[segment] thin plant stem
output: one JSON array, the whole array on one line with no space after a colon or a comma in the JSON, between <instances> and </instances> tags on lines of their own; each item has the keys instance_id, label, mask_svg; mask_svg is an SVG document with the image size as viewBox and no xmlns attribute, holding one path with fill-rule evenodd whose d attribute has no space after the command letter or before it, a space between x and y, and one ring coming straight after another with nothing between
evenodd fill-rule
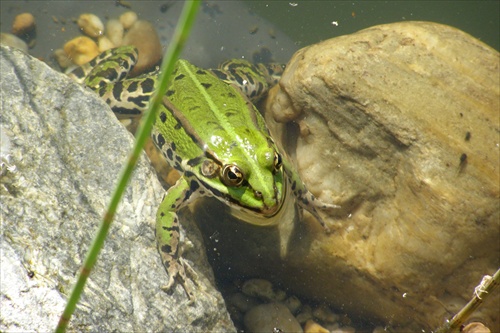
<instances>
[{"instance_id":1,"label":"thin plant stem","mask_svg":"<svg viewBox=\"0 0 500 333\"><path fill-rule=\"evenodd\" d=\"M484 276L480 284L475 288L472 299L450 320L444 325L437 330L436 329L436 333L446 333L457 332L467 319L486 299L500 283L500 270L499 268L493 276L488 275Z\"/></svg>"},{"instance_id":2,"label":"thin plant stem","mask_svg":"<svg viewBox=\"0 0 500 333\"><path fill-rule=\"evenodd\" d=\"M97 259L105 240L119 203L128 183L144 145L150 133L155 117L155 113L161 103L167 88L169 78L173 70L174 65L180 54L188 37L196 16L200 1L186 1L174 33L172 41L167 50L163 60L161 73L158 80L159 84L149 104L148 109L142 120L136 136L136 142L129 156L128 161L121 173L119 180L98 231L88 252L77 280L55 330L57 332L65 332L74 311L82 293L88 277Z\"/></svg>"}]
</instances>

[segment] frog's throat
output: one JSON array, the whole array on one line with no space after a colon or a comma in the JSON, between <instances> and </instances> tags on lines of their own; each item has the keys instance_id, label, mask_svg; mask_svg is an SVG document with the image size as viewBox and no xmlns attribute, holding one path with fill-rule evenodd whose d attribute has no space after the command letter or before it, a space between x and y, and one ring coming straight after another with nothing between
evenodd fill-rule
<instances>
[{"instance_id":1,"label":"frog's throat","mask_svg":"<svg viewBox=\"0 0 500 333\"><path fill-rule=\"evenodd\" d=\"M290 196L290 188L288 185L288 181L283 181L283 189L282 200L279 202L277 207L272 212L268 214L248 209L242 206L237 206L231 205L231 214L237 218L251 224L258 226L274 226L279 224L283 220L284 216L290 214L295 211L295 201Z\"/></svg>"}]
</instances>

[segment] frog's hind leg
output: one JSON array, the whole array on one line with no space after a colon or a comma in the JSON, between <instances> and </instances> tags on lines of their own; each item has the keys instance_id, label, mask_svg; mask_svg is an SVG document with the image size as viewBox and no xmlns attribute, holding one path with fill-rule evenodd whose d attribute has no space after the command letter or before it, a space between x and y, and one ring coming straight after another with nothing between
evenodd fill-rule
<instances>
[{"instance_id":1,"label":"frog's hind leg","mask_svg":"<svg viewBox=\"0 0 500 333\"><path fill-rule=\"evenodd\" d=\"M84 80L85 85L92 89L97 91L99 88L114 82L122 81L127 77L128 73L132 70L136 63L138 58L138 50L133 46L123 46L117 48L108 50L94 59L95 61L94 65Z\"/></svg>"},{"instance_id":2,"label":"frog's hind leg","mask_svg":"<svg viewBox=\"0 0 500 333\"><path fill-rule=\"evenodd\" d=\"M111 72L106 73L105 69L118 65L119 66L123 65L126 69L131 63L131 65L127 72L131 71L137 61L138 55L137 49L133 46L124 46L116 48L110 49L103 52L87 63L77 67L66 73L68 76L78 83L87 85L92 88L92 84L96 82L96 77L98 82L99 80L104 77L104 82L114 82L120 79L120 77L114 79L110 76ZM92 80L88 78L92 76Z\"/></svg>"},{"instance_id":3,"label":"frog's hind leg","mask_svg":"<svg viewBox=\"0 0 500 333\"><path fill-rule=\"evenodd\" d=\"M191 301L194 299L194 295L187 282L186 267L192 273L196 274L182 258L182 243L177 212L195 199L200 196L199 191L199 184L194 180L190 181L183 177L181 177L174 186L169 189L158 209L156 219L156 227L155 231L157 246L162 262L169 276L168 283L162 289L166 291L170 290L176 281L180 283Z\"/></svg>"}]
</instances>

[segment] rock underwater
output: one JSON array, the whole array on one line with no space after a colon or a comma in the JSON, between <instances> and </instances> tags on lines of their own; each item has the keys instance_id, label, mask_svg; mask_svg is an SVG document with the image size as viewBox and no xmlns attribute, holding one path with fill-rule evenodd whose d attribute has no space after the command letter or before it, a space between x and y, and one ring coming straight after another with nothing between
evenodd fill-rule
<instances>
[{"instance_id":1,"label":"rock underwater","mask_svg":"<svg viewBox=\"0 0 500 333\"><path fill-rule=\"evenodd\" d=\"M204 235L217 235L215 241L205 237L210 254L220 277L235 278L246 275L264 277L300 296L328 303L352 317L411 331L434 330L467 303L484 274L493 275L500 265L499 139L499 52L461 31L448 26L426 22L404 22L373 27L353 34L334 38L302 49L293 56L278 86L271 91L266 104L266 117L271 128L297 162L299 173L311 191L324 201L340 204L342 209L330 212L327 221L333 232L327 236L316 221L305 214L307 223L296 223L295 228L284 241L287 245L285 255L276 246L280 237L275 230L260 230L238 223L229 229L226 222L203 223ZM494 330L500 331L500 295L496 292L473 317ZM209 211L201 215L208 220Z\"/></svg>"},{"instance_id":2,"label":"rock underwater","mask_svg":"<svg viewBox=\"0 0 500 333\"><path fill-rule=\"evenodd\" d=\"M39 61L17 50L0 47L1 84L0 91L1 106L0 123L2 136L0 185L2 224L1 247L1 298L0 331L16 330L46 332L54 329L107 204L133 141L132 137L117 120L108 107L96 94L79 86ZM213 276L202 251L186 251L184 256L189 259L197 273L196 302L190 306L183 288L177 285L171 296L160 289L169 279L157 254L153 231L156 209L164 192L146 158L142 155L129 187L119 208L108 238L68 328L78 331L235 331L220 294L213 288ZM194 247L199 248L201 239L194 224L183 224Z\"/></svg>"},{"instance_id":3,"label":"rock underwater","mask_svg":"<svg viewBox=\"0 0 500 333\"><path fill-rule=\"evenodd\" d=\"M310 296L327 300L354 316L415 329L435 329L467 303L484 274L493 275L500 265L500 208L499 201L500 179L500 106L499 53L476 39L452 27L426 22L405 22L372 27L354 34L335 38L303 49L295 54L268 104L274 118L279 121L296 120L300 134L294 154L304 180L325 201L335 200L343 209L329 220L336 231L313 242L303 261L293 257L290 265L315 274L292 278L289 285L299 286ZM474 316L495 331L500 330L500 293L497 292Z\"/></svg>"}]
</instances>

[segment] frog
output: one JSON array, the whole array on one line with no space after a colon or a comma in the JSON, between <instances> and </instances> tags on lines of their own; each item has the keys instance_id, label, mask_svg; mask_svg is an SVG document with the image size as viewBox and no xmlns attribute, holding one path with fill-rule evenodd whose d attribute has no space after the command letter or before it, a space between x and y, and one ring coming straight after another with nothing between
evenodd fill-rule
<instances>
[{"instance_id":1,"label":"frog","mask_svg":"<svg viewBox=\"0 0 500 333\"><path fill-rule=\"evenodd\" d=\"M188 282L187 271L192 270L182 255L182 243L179 218L179 211L203 196L214 197L230 207L233 215L242 221L259 226L271 226L279 224L282 210L292 199L300 207L312 214L327 234L329 229L319 212L340 207L336 205L320 201L306 187L284 151L280 149L272 137L263 117L255 105L279 79L284 67L280 64L253 64L243 59L228 60L215 69L202 69L181 58L176 63L166 92L156 115L151 135L154 142L169 164L181 173L181 177L165 193L156 213L155 238L158 251L163 265L168 275L168 283L161 288L169 292L178 281L190 300L194 300L194 293ZM151 96L157 84L158 70L132 78L127 77L138 58L138 50L132 46L124 46L103 52L86 65L79 67L67 75L91 89L104 99L118 118L139 117L146 111Z\"/></svg>"}]
</instances>

